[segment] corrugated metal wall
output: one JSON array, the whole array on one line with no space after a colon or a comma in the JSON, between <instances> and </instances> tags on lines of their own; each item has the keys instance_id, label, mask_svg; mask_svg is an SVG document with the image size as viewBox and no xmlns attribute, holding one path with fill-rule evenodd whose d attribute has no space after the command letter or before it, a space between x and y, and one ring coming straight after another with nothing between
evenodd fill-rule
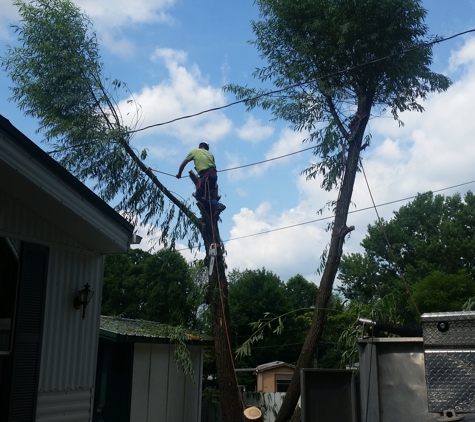
<instances>
[{"instance_id":1,"label":"corrugated metal wall","mask_svg":"<svg viewBox=\"0 0 475 422\"><path fill-rule=\"evenodd\" d=\"M90 408L91 404L91 390L77 390L75 391L45 392L38 394L38 404L36 421L45 422L78 422L89 421Z\"/></svg>"},{"instance_id":2,"label":"corrugated metal wall","mask_svg":"<svg viewBox=\"0 0 475 422\"><path fill-rule=\"evenodd\" d=\"M103 257L99 256L85 255L56 248L51 248L48 275L48 279L40 376L39 385L39 391L64 391L80 389L90 390L94 385L98 343L103 264ZM73 303L77 291L87 283L96 292L86 310L86 318L82 320L82 310L74 310Z\"/></svg>"},{"instance_id":3,"label":"corrugated metal wall","mask_svg":"<svg viewBox=\"0 0 475 422\"><path fill-rule=\"evenodd\" d=\"M131 415L130 420L134 422L199 422L199 416L201 412L201 381L200 376L202 372L203 356L203 348L199 346L189 346L192 361L196 376L195 384L192 381L190 375L185 375L178 370L173 358L174 345L150 344L135 344L131 407Z\"/></svg>"}]
</instances>

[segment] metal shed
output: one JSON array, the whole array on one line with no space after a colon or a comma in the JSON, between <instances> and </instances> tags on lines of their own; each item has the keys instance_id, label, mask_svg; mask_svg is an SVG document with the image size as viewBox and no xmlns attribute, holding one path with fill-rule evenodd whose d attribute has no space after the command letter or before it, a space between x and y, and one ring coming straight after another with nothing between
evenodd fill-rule
<instances>
[{"instance_id":1,"label":"metal shed","mask_svg":"<svg viewBox=\"0 0 475 422\"><path fill-rule=\"evenodd\" d=\"M95 402L96 411L93 421L104 422L199 422L201 417L201 401L204 346L207 342L199 340L196 336L190 335L186 345L194 372L194 379L178 369L174 359L175 346L166 333L166 326L156 322L101 316L101 324L99 346Z\"/></svg>"},{"instance_id":2,"label":"metal shed","mask_svg":"<svg viewBox=\"0 0 475 422\"><path fill-rule=\"evenodd\" d=\"M134 229L128 222L0 115L0 275L0 382L0 421L91 421L98 340L104 254L127 252ZM75 295L87 282L96 293L87 308L85 319L73 306Z\"/></svg>"}]
</instances>

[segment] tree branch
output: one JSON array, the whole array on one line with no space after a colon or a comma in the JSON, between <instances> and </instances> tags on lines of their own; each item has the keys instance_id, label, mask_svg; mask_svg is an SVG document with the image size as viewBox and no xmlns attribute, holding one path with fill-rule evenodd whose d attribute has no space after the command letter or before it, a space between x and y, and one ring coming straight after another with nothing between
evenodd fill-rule
<instances>
[{"instance_id":1,"label":"tree branch","mask_svg":"<svg viewBox=\"0 0 475 422\"><path fill-rule=\"evenodd\" d=\"M151 169L145 165L141 159L137 155L130 146L126 139L122 137L118 140L126 152L139 167L150 179L155 186L176 206L177 206L202 233L204 224L186 205L172 194L158 179L153 173ZM105 95L104 96L115 119L118 127L121 127L121 123L114 106L110 100L103 85L99 79L95 78L98 83L100 88ZM111 130L113 130L113 124L108 120L107 116L95 94L91 86L91 93L98 107Z\"/></svg>"},{"instance_id":2,"label":"tree branch","mask_svg":"<svg viewBox=\"0 0 475 422\"><path fill-rule=\"evenodd\" d=\"M325 98L330 109L330 112L336 123L343 137L344 137L347 141L350 135L348 131L346 130L339 117L331 97L325 94Z\"/></svg>"}]
</instances>

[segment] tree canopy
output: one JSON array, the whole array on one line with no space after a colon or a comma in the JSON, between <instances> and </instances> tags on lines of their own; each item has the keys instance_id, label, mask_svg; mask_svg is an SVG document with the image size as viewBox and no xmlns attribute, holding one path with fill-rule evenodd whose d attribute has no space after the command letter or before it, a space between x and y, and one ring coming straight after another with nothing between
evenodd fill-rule
<instances>
[{"instance_id":1,"label":"tree canopy","mask_svg":"<svg viewBox=\"0 0 475 422\"><path fill-rule=\"evenodd\" d=\"M163 249L153 254L138 249L130 250L129 255L114 255L106 257L103 296L102 312L107 315L119 315L123 317L150 320L176 326L179 325L191 328L197 328L197 308L202 304L194 300L198 294L199 288L193 281L190 267L180 253L169 249Z\"/></svg>"},{"instance_id":2,"label":"tree canopy","mask_svg":"<svg viewBox=\"0 0 475 422\"><path fill-rule=\"evenodd\" d=\"M465 303L471 298L475 298L475 281L469 276L465 270L461 270L454 274L447 274L439 271L435 271L414 285L412 289L412 294L417 305L421 313L430 312L446 312L461 311Z\"/></svg>"},{"instance_id":3,"label":"tree canopy","mask_svg":"<svg viewBox=\"0 0 475 422\"><path fill-rule=\"evenodd\" d=\"M429 67L432 61L431 45L426 42L436 40L435 36L427 40L427 26L423 23L426 11L418 0L369 0L361 3L350 0L256 0L260 13L260 20L251 22L256 37L252 42L268 65L254 71L254 76L263 82L270 81L277 87L285 90L272 95L266 95L270 90L256 90L231 84L225 88L241 98L254 98L246 103L250 109L258 105L272 111L275 117L289 121L294 129L308 134L307 140L315 142L314 154L322 159L320 163L312 165L306 172L311 177L323 175L323 186L331 190L341 178L349 143L355 135L356 126L362 126L364 112L369 115L373 107L378 114L388 109L397 120L401 112L409 110L424 111L421 102L431 92L445 91L451 82L446 76L432 72Z\"/></svg>"},{"instance_id":4,"label":"tree canopy","mask_svg":"<svg viewBox=\"0 0 475 422\"><path fill-rule=\"evenodd\" d=\"M314 283L307 281L302 275L298 274L290 278L285 284L285 288L287 296L290 301L292 309L296 310L300 308L311 308L315 305L315 300L318 294L318 287Z\"/></svg>"},{"instance_id":5,"label":"tree canopy","mask_svg":"<svg viewBox=\"0 0 475 422\"><path fill-rule=\"evenodd\" d=\"M230 275L229 297L231 330L231 338L237 349L255 333L254 326L256 322L270 322L270 327L265 328L265 332L259 341L250 341L250 354L239 354L235 364L239 367L251 367L277 360L289 363L295 363L309 325L313 304L318 290L316 286L300 275L293 277L286 283L273 273L264 268L259 270L232 271ZM279 320L282 324L284 330L278 334L274 330L278 328ZM304 298L302 302L297 299ZM310 313L310 317L305 316Z\"/></svg>"},{"instance_id":6,"label":"tree canopy","mask_svg":"<svg viewBox=\"0 0 475 422\"><path fill-rule=\"evenodd\" d=\"M408 297L397 269L396 262L408 286L412 286L414 298L421 312L451 310L460 310L459 304L474 295L470 293L470 280L475 284L475 197L469 190L463 198L459 193L452 196L435 195L431 192L419 195L412 201L398 210L390 221L382 221L382 227L377 223L368 226L368 233L361 243L365 253L346 254L342 258L339 277L341 284L338 289L346 298L371 304L392 292L401 296L400 307L404 306ZM383 233L383 228L396 259L395 263ZM441 303L446 300L446 304Z\"/></svg>"}]
</instances>

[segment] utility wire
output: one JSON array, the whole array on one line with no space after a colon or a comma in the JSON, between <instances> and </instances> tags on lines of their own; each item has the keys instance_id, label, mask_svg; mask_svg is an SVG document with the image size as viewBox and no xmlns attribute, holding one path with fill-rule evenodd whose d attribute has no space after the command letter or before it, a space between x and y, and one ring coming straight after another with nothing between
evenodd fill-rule
<instances>
[{"instance_id":1,"label":"utility wire","mask_svg":"<svg viewBox=\"0 0 475 422\"><path fill-rule=\"evenodd\" d=\"M299 151L294 152L264 160L248 164L221 170L217 170L217 172L224 172L239 169L256 165L261 164L272 161L288 157L289 156L301 153L315 148L315 146L312 146ZM149 168L151 171L174 177L176 177L175 175L165 172Z\"/></svg>"},{"instance_id":2,"label":"utility wire","mask_svg":"<svg viewBox=\"0 0 475 422\"><path fill-rule=\"evenodd\" d=\"M127 132L129 134L140 132L152 128L166 125L174 122L199 116L208 113L221 110L238 104L257 100L263 97L272 95L287 91L297 87L313 83L326 78L339 75L345 73L373 64L420 49L426 47L447 41L460 36L470 33L475 32L475 28L455 34L451 36L438 39L415 46L392 54L357 65L310 80L293 84L283 88L262 93L255 96L232 102L222 106L216 107L192 114L183 116L167 121L151 125L138 129Z\"/></svg>"},{"instance_id":3,"label":"utility wire","mask_svg":"<svg viewBox=\"0 0 475 422\"><path fill-rule=\"evenodd\" d=\"M280 156L272 158L257 162L245 165L230 168L222 170L217 171L219 172L224 172L238 169L252 166L256 165L261 164L275 160L277 160L283 158L303 152L315 148L315 146L311 146L313 147L306 148L302 150L290 153Z\"/></svg>"},{"instance_id":4,"label":"utility wire","mask_svg":"<svg viewBox=\"0 0 475 422\"><path fill-rule=\"evenodd\" d=\"M317 219L282 227L248 235L246 235L226 240L226 242L256 236L273 232L287 229L309 224L334 218L334 216L328 216ZM426 193L431 192L435 193L473 183L475 183L475 179L474 181L467 182L452 186L431 191L424 192ZM375 206L380 207L416 198L417 194L412 196L388 202L381 204ZM369 206L367 207L347 212L350 214L364 211L375 208L374 206Z\"/></svg>"},{"instance_id":5,"label":"utility wire","mask_svg":"<svg viewBox=\"0 0 475 422\"><path fill-rule=\"evenodd\" d=\"M242 236L237 237L225 240L222 242L228 242L261 235L288 229L313 223L327 220L335 218L333 216L329 216L287 226L285 226L260 232ZM403 198L373 206L374 205L348 212L348 214L356 213L372 209L396 203L405 201L416 198L417 195L407 197ZM427 191L421 194L432 192L433 193L440 192L462 186L470 184L475 183L475 180L466 182L436 190ZM179 251L187 250L190 248L182 248L176 250Z\"/></svg>"}]
</instances>

